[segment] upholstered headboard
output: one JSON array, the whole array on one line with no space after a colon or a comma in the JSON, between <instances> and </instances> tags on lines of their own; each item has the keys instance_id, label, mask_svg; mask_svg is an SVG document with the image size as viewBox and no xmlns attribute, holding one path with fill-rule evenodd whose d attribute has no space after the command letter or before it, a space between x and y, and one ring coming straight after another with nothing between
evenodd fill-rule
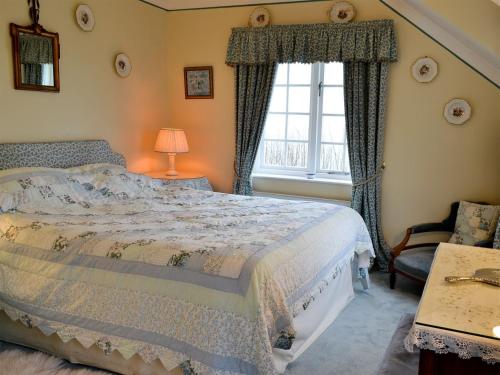
<instances>
[{"instance_id":1,"label":"upholstered headboard","mask_svg":"<svg viewBox=\"0 0 500 375\"><path fill-rule=\"evenodd\" d=\"M91 140L87 141L72 141L56 142L34 143L0 143L0 170L21 167L36 167L67 168L96 163L110 163L125 166L126 164L124 157L121 154L113 152L108 142L104 140Z\"/></svg>"}]
</instances>

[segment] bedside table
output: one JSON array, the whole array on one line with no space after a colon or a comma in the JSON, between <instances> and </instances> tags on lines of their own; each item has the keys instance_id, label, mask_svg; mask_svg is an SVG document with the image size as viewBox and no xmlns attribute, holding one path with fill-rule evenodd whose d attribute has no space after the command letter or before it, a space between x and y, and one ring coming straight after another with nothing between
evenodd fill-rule
<instances>
[{"instance_id":1,"label":"bedside table","mask_svg":"<svg viewBox=\"0 0 500 375\"><path fill-rule=\"evenodd\" d=\"M155 179L161 179L164 185L170 185L186 187L199 190L209 191L213 191L212 187L209 182L207 177L204 175L199 173L181 172L175 176L167 176L165 171L160 171L158 172L152 172L144 173L145 175Z\"/></svg>"}]
</instances>

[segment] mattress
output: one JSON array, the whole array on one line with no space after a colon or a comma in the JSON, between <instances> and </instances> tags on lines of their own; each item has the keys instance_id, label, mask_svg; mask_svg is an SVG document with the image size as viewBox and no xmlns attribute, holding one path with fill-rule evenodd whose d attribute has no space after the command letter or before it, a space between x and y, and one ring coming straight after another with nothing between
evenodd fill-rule
<instances>
[{"instance_id":1,"label":"mattress","mask_svg":"<svg viewBox=\"0 0 500 375\"><path fill-rule=\"evenodd\" d=\"M167 371L179 367L188 372L204 374L272 374L281 372L294 355L275 357L277 350L293 352L297 319L321 300L323 295L355 256L362 266L367 266L373 251L365 224L359 215L347 207L316 203L245 197L165 186L159 181L127 172L123 167L99 164L63 170L40 168L0 171L0 307L12 319L39 330L46 336L56 332L63 342L76 340L85 348L96 346L109 356L116 351L126 360L138 355L147 365L159 360Z\"/></svg>"}]
</instances>

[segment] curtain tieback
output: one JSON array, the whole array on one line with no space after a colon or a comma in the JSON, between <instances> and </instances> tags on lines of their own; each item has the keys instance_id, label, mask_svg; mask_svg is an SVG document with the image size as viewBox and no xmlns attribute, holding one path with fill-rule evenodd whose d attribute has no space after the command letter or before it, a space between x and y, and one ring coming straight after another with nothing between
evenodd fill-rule
<instances>
[{"instance_id":1,"label":"curtain tieback","mask_svg":"<svg viewBox=\"0 0 500 375\"><path fill-rule=\"evenodd\" d=\"M377 172L370 176L362 180L352 184L352 186L353 188L367 184L375 180L382 175L383 172L385 168L385 162L383 162L381 166L377 171Z\"/></svg>"}]
</instances>

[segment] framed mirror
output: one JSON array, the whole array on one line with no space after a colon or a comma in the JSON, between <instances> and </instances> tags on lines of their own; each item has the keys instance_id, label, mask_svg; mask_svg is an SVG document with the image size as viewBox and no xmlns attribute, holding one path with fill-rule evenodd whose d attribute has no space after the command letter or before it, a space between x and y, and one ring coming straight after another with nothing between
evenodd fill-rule
<instances>
[{"instance_id":1,"label":"framed mirror","mask_svg":"<svg viewBox=\"0 0 500 375\"><path fill-rule=\"evenodd\" d=\"M15 89L26 90L60 92L59 62L60 54L59 36L58 33L48 32L42 26L38 24L39 6L38 1L32 0L33 5L30 8L30 13L33 23L31 26L21 26L11 23L10 26L10 32L12 39L14 78Z\"/></svg>"}]
</instances>

